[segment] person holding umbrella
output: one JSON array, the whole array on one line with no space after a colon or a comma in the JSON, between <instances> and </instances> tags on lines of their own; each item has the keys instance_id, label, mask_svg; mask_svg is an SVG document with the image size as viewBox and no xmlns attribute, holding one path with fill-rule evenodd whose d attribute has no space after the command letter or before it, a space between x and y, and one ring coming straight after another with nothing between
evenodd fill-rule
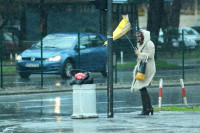
<instances>
[{"instance_id":1,"label":"person holding umbrella","mask_svg":"<svg viewBox=\"0 0 200 133\"><path fill-rule=\"evenodd\" d=\"M151 85L152 80L156 72L155 59L154 61L155 49L154 43L150 40L150 32L146 30L140 30L138 33L137 49L136 47L135 50L135 54L137 57L137 63L134 69L133 74L133 80L131 88L131 91L136 91L140 90L142 102L143 109L140 115L148 115L151 113L152 116L153 114L153 106L152 108L150 97L147 90L147 87ZM137 80L136 78L136 74L138 71L140 64L141 61L143 61L146 60L145 77L145 79L143 80Z\"/></svg>"}]
</instances>

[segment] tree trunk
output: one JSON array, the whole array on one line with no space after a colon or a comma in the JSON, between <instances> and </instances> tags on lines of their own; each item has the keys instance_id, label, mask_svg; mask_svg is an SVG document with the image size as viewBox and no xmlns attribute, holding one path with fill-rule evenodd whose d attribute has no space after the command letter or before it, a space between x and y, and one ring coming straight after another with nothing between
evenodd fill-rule
<instances>
[{"instance_id":1,"label":"tree trunk","mask_svg":"<svg viewBox=\"0 0 200 133\"><path fill-rule=\"evenodd\" d=\"M161 25L162 16L163 14L164 0L150 0L149 7L148 15L147 30L149 30L151 32L152 36L155 35L153 36L158 36Z\"/></svg>"},{"instance_id":2,"label":"tree trunk","mask_svg":"<svg viewBox=\"0 0 200 133\"><path fill-rule=\"evenodd\" d=\"M162 20L162 27L161 25L164 35L164 41L165 47L171 51L171 56L173 56L174 51L173 51L174 49L172 45L172 39L177 38L178 38L178 29L180 20L180 16L181 4L182 3L181 0L173 0L173 1L172 5L171 3L165 3L163 15Z\"/></svg>"},{"instance_id":3,"label":"tree trunk","mask_svg":"<svg viewBox=\"0 0 200 133\"><path fill-rule=\"evenodd\" d=\"M159 31L161 27L161 22L163 13L164 1L165 0L149 0L149 6L148 17L147 26L147 30L150 31L152 40L154 42L156 49L157 52L157 48L158 41ZM155 58L157 61L157 53L155 54Z\"/></svg>"},{"instance_id":4,"label":"tree trunk","mask_svg":"<svg viewBox=\"0 0 200 133\"><path fill-rule=\"evenodd\" d=\"M181 5L181 1L183 0L173 0L171 11L170 14L171 12L170 17L170 26L173 27L179 27L180 17Z\"/></svg>"}]
</instances>

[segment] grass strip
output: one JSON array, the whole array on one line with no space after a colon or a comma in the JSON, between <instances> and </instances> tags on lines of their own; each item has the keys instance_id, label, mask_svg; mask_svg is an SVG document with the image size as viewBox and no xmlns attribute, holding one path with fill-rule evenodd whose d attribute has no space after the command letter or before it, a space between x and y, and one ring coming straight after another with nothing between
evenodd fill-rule
<instances>
[{"instance_id":1,"label":"grass strip","mask_svg":"<svg viewBox=\"0 0 200 133\"><path fill-rule=\"evenodd\" d=\"M200 111L200 107L199 106L189 107L174 106L173 106L164 106L166 107L162 107L161 110L160 109L156 107L155 109L154 107L154 111L196 111Z\"/></svg>"},{"instance_id":2,"label":"grass strip","mask_svg":"<svg viewBox=\"0 0 200 133\"><path fill-rule=\"evenodd\" d=\"M156 61L156 67L170 67L179 66L176 64L168 63L163 61ZM133 69L136 64L136 62L127 62L123 64L119 64L118 63L117 68L125 68L123 69L132 68Z\"/></svg>"},{"instance_id":3,"label":"grass strip","mask_svg":"<svg viewBox=\"0 0 200 133\"><path fill-rule=\"evenodd\" d=\"M15 73L16 72L16 68L14 67L9 67L7 68L3 68L3 73Z\"/></svg>"}]
</instances>

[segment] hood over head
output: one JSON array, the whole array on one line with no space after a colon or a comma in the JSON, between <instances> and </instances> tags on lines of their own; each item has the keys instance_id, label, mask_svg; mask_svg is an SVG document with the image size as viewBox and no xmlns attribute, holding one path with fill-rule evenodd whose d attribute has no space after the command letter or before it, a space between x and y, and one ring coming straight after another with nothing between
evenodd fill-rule
<instances>
[{"instance_id":1,"label":"hood over head","mask_svg":"<svg viewBox=\"0 0 200 133\"><path fill-rule=\"evenodd\" d=\"M146 30L141 29L140 31L142 34L144 38L143 44L142 45L138 44L137 43L137 47L139 48L139 51L142 47L143 49L144 44L145 46L147 42L150 41L150 32Z\"/></svg>"}]
</instances>

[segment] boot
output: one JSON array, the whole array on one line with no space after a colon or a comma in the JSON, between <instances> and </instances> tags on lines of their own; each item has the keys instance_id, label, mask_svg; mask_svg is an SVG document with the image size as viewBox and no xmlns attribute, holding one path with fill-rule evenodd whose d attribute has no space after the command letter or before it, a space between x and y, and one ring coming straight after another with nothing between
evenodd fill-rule
<instances>
[{"instance_id":1,"label":"boot","mask_svg":"<svg viewBox=\"0 0 200 133\"><path fill-rule=\"evenodd\" d=\"M152 116L153 114L153 109L151 104L150 97L146 89L147 88L142 88L141 90L140 88L141 97L142 101L143 109L141 113L141 114L138 115L149 115L151 113Z\"/></svg>"},{"instance_id":2,"label":"boot","mask_svg":"<svg viewBox=\"0 0 200 133\"><path fill-rule=\"evenodd\" d=\"M151 107L152 108L147 108L142 110L141 114L138 115L149 115L151 113L152 116L153 114L153 108Z\"/></svg>"}]
</instances>

